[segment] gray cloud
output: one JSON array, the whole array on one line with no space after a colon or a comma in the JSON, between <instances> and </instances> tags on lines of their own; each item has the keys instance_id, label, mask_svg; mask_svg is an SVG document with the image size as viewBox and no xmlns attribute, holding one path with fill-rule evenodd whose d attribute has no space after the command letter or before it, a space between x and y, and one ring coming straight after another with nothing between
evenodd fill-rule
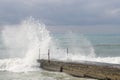
<instances>
[{"instance_id":1,"label":"gray cloud","mask_svg":"<svg viewBox=\"0 0 120 80\"><path fill-rule=\"evenodd\" d=\"M27 17L32 16L36 18L41 20L43 22L48 25L84 25L119 25L120 23L120 0L0 0L0 24L14 24L19 23L19 22Z\"/></svg>"}]
</instances>

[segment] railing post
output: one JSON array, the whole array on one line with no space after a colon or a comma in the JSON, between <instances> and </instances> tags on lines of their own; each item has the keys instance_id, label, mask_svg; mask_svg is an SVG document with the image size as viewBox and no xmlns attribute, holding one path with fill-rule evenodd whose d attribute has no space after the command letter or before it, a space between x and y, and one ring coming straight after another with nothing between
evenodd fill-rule
<instances>
[{"instance_id":1,"label":"railing post","mask_svg":"<svg viewBox=\"0 0 120 80\"><path fill-rule=\"evenodd\" d=\"M68 47L67 49L67 58L68 56Z\"/></svg>"},{"instance_id":2,"label":"railing post","mask_svg":"<svg viewBox=\"0 0 120 80\"><path fill-rule=\"evenodd\" d=\"M39 60L40 58L40 47L39 49Z\"/></svg>"},{"instance_id":3,"label":"railing post","mask_svg":"<svg viewBox=\"0 0 120 80\"><path fill-rule=\"evenodd\" d=\"M48 61L50 64L50 49L48 49Z\"/></svg>"}]
</instances>

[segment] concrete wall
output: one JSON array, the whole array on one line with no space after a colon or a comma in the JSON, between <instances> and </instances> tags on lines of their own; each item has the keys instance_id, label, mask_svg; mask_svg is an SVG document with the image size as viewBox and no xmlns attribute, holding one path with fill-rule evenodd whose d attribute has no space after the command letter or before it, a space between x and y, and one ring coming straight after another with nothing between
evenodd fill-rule
<instances>
[{"instance_id":1,"label":"concrete wall","mask_svg":"<svg viewBox=\"0 0 120 80\"><path fill-rule=\"evenodd\" d=\"M81 77L86 77L98 79L109 80L120 80L120 68L114 67L114 65L111 65L113 66L103 63L102 65L101 62L99 66L98 64L100 63L94 64L87 64L92 62L82 63L66 62L54 61L50 61L50 62L47 60L39 60L37 61L41 64L40 67L47 70L53 71L64 72L74 76Z\"/></svg>"}]
</instances>

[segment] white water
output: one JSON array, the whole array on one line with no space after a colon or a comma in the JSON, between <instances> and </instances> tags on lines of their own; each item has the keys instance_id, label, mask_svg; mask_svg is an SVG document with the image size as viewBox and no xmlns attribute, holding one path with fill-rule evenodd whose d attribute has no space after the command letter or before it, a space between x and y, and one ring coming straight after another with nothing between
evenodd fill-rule
<instances>
[{"instance_id":1,"label":"white water","mask_svg":"<svg viewBox=\"0 0 120 80\"><path fill-rule=\"evenodd\" d=\"M76 61L83 60L103 62L107 62L114 61L110 63L120 63L120 58L118 57L113 57L99 58L101 57L96 58L95 55L94 49L91 43L82 35L81 36L79 40L82 43L81 46L71 46L71 53L70 51L68 56L67 57L65 49L61 48L59 48L61 46L57 46L56 43L58 44L60 42L55 42L54 38L51 37L49 32L46 28L44 24L42 24L38 21L36 21L32 18L29 18L29 19L22 21L20 24L16 25L11 25L5 26L3 30L2 31L2 38L7 49L8 53L10 56L6 59L1 59L0 62L0 70L3 71L20 72L34 71L38 70L40 70L36 67L40 65L38 63L37 65L36 59L38 59L39 53L39 49L40 47L41 58L47 58L47 54L49 47L50 49L51 55L53 59L63 60L67 60ZM68 44L73 44L77 45L77 43L76 36L72 33L70 33L66 35L71 43ZM89 47L86 49L82 48L83 45ZM57 49L58 47L59 49L58 51ZM44 54L46 55L43 55Z\"/></svg>"},{"instance_id":2,"label":"white water","mask_svg":"<svg viewBox=\"0 0 120 80\"><path fill-rule=\"evenodd\" d=\"M49 35L49 31L47 31L44 24L40 24L39 21L36 21L32 18L28 18L30 19L25 20L21 23L17 25L5 26L2 32L2 36L4 43L6 47L7 49L8 47L8 53L10 58L2 60L0 60L0 69L3 70L14 71L12 72L17 71L15 72L24 71L30 71L34 69L30 68L36 65L36 59L38 59L38 51L40 47L42 53L46 53L46 49L48 49L50 45L51 39L51 37Z\"/></svg>"},{"instance_id":3,"label":"white water","mask_svg":"<svg viewBox=\"0 0 120 80\"><path fill-rule=\"evenodd\" d=\"M67 46L67 47L71 49L68 51L72 53L70 54L74 54L70 57L73 58L75 57L71 57L74 55L75 56L81 56L82 59L85 59L82 57L89 58L94 58L96 56L95 53L94 49L90 41L89 40L88 41L86 37L85 39L85 36L81 34L81 35L78 36L78 35L72 32L69 32L68 35L67 33L65 37L68 37L66 38L67 40L65 41L68 41Z\"/></svg>"},{"instance_id":4,"label":"white water","mask_svg":"<svg viewBox=\"0 0 120 80\"><path fill-rule=\"evenodd\" d=\"M48 49L50 49L51 54L52 58L60 60L64 60L66 56L64 56L64 50L60 49L62 50L58 53L57 49L55 45L55 43L50 35L48 30L46 28L44 24L42 24L38 21L34 20L34 18L29 18L29 19L22 21L20 24L16 25L12 25L4 26L4 29L2 31L2 39L4 42L4 44L7 49L7 54L11 55L6 59L1 59L0 62L0 70L5 71L20 72L35 71L39 69L37 68L39 65L36 61L39 57L39 48L40 50L40 54L41 54L40 58L47 58Z\"/></svg>"}]
</instances>

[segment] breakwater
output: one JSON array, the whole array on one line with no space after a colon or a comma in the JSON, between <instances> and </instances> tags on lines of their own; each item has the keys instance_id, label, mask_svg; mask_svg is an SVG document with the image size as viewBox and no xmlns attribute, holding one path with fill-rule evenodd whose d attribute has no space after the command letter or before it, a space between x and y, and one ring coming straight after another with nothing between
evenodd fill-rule
<instances>
[{"instance_id":1,"label":"breakwater","mask_svg":"<svg viewBox=\"0 0 120 80\"><path fill-rule=\"evenodd\" d=\"M110 64L106 63L92 62L85 61L77 62L66 62L54 60L49 60L51 61L42 59L40 60L41 59L36 60L40 63L40 67L43 69L51 71L64 72L71 75L78 77L93 78L103 80L120 80L120 65L118 64Z\"/></svg>"}]
</instances>

